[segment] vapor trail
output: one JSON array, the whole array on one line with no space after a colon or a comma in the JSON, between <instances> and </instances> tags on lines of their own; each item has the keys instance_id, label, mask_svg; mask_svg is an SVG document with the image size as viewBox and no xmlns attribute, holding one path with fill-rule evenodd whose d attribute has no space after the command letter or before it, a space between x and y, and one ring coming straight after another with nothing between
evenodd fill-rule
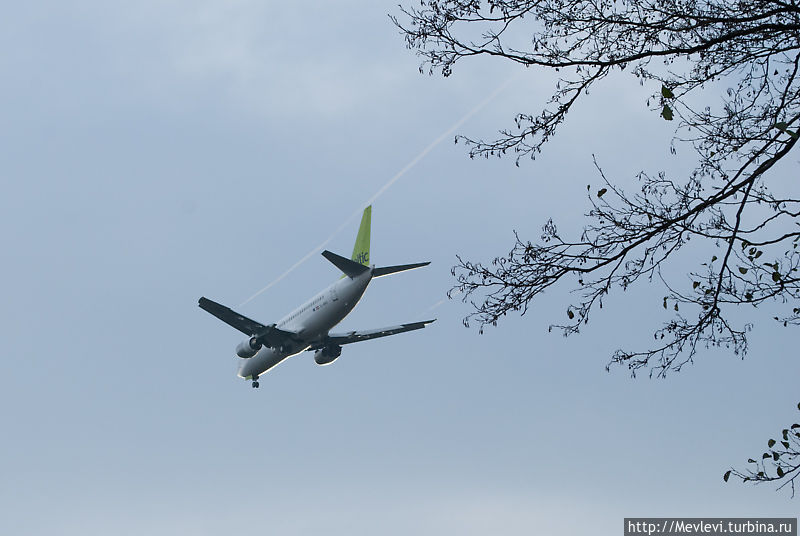
<instances>
[{"instance_id":1,"label":"vapor trail","mask_svg":"<svg viewBox=\"0 0 800 536\"><path fill-rule=\"evenodd\" d=\"M417 316L420 317L429 313L436 309L448 300L450 296L443 298L438 301L426 309L420 312ZM453 289L451 296L456 296L462 293L459 289Z\"/></svg>"},{"instance_id":2,"label":"vapor trail","mask_svg":"<svg viewBox=\"0 0 800 536\"><path fill-rule=\"evenodd\" d=\"M364 208L375 201L438 145L482 109L520 75L513 75L505 81L474 107L443 133L435 139L390 179L371 197L354 212L324 241L305 255L277 278L245 300L238 307L243 306L282 280L298 267L318 252L322 251L324 247L356 217L363 212Z\"/></svg>"}]
</instances>

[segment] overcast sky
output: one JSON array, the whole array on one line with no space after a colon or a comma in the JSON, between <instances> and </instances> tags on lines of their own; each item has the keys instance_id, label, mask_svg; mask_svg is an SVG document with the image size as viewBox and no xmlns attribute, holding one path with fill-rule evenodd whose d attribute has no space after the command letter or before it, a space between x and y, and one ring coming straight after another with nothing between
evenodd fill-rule
<instances>
[{"instance_id":1,"label":"overcast sky","mask_svg":"<svg viewBox=\"0 0 800 536\"><path fill-rule=\"evenodd\" d=\"M3 279L0 391L3 419L0 533L9 534L217 534L238 531L291 535L454 534L620 534L625 516L789 516L799 509L788 493L722 481L723 471L763 452L767 440L797 418L795 332L757 321L745 361L722 351L700 351L695 363L664 381L630 377L626 369L603 370L615 348L643 348L665 316L658 286L643 284L611 299L580 335L565 340L546 326L563 320L571 298L565 287L544 295L523 318L511 317L483 335L460 324L469 306L444 299L456 254L484 262L511 249L514 229L533 240L551 215L566 232L580 230L587 184L600 184L591 160L594 153L609 175L628 185L640 169L685 168L689 150L669 156L670 125L645 106L650 90L629 76L611 77L583 103L537 161L470 160L449 135L373 203L371 260L379 266L432 260L430 267L375 281L339 330L366 329L435 317L439 320L425 330L347 347L334 365L318 368L309 352L292 358L264 376L257 391L236 376L234 348L243 336L196 307L201 295L236 307L325 240L404 167L511 78L512 82L457 130L480 137L510 125L514 112L538 112L554 81L546 75L484 60L463 64L447 79L418 74L419 62L387 18L397 2L172 1L30 2L7 6L0 22L0 160ZM262 323L272 323L340 276L332 265L316 254L283 280L239 309ZM357 231L356 217L325 247L348 257ZM673 275L694 261L687 249Z\"/></svg>"}]
</instances>

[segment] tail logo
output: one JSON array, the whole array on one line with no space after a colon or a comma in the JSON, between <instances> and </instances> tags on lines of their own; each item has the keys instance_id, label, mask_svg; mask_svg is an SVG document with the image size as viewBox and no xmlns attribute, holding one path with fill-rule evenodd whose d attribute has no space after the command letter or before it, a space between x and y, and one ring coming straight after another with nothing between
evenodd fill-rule
<instances>
[{"instance_id":1,"label":"tail logo","mask_svg":"<svg viewBox=\"0 0 800 536\"><path fill-rule=\"evenodd\" d=\"M351 260L364 266L369 266L370 237L371 217L371 205L365 208L362 217L352 255Z\"/></svg>"}]
</instances>

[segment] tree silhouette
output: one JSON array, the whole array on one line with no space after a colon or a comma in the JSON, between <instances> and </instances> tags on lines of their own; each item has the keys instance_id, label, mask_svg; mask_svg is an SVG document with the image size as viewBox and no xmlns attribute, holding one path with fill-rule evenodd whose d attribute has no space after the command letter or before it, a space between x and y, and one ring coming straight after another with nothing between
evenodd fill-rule
<instances>
[{"instance_id":1,"label":"tree silhouette","mask_svg":"<svg viewBox=\"0 0 800 536\"><path fill-rule=\"evenodd\" d=\"M643 279L664 282L664 307L675 310L674 318L654 329L655 345L640 350L616 350L609 363L627 366L633 375L643 369L661 377L693 360L699 347L726 346L738 355L746 354L749 323L739 324L729 319L732 310L770 305L778 314L770 316L785 326L800 324L800 252L800 198L777 192L770 184L773 168L795 147L800 116L800 6L797 1L759 0L422 0L418 7L401 7L402 15L392 18L410 47L424 58L420 70L450 76L457 62L476 56L490 56L532 68L558 70L560 79L549 101L537 112L516 114L514 125L491 140L464 138L471 156L512 156L518 166L522 157L535 158L577 102L614 70L627 71L640 83L655 86L650 105L664 120L676 122L675 144L689 145L697 155L696 167L684 177L670 177L664 172L640 172L638 192L630 193L615 184L597 167L605 186L589 194L591 205L583 232L578 237L563 237L552 219L546 222L538 242L517 237L509 253L486 264L459 257L453 272L457 282L452 290L475 306L464 322L476 321L481 330L512 311L524 314L534 298L555 285L569 286L579 300L566 311L567 322L552 327L568 335L578 332L609 292L626 289ZM705 245L710 254L691 271L688 284L671 280L663 268L689 240ZM797 458L780 457L778 480L798 472ZM766 478L749 472L727 472L751 482Z\"/></svg>"},{"instance_id":2,"label":"tree silhouette","mask_svg":"<svg viewBox=\"0 0 800 536\"><path fill-rule=\"evenodd\" d=\"M792 497L795 493L795 481L800 475L800 424L794 423L788 428L783 429L779 440L769 439L767 443L768 451L763 453L759 459L748 459L748 468L744 470L736 469L729 470L722 476L726 482L732 474L745 482L759 483L777 481L782 481L778 489L789 486L792 491ZM800 402L797 407L800 411Z\"/></svg>"}]
</instances>

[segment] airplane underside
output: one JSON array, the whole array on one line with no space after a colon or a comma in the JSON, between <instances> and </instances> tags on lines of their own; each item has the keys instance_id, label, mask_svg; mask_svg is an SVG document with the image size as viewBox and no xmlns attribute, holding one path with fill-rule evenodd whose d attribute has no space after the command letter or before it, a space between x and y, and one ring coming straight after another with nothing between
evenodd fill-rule
<instances>
[{"instance_id":1,"label":"airplane underside","mask_svg":"<svg viewBox=\"0 0 800 536\"><path fill-rule=\"evenodd\" d=\"M314 360L319 365L329 365L341 355L343 345L397 334L423 328L434 320L407 323L378 329L357 331L336 334L328 332L349 314L360 300L372 279L429 265L429 262L379 267L369 264L369 253L371 206L364 210L352 257L348 259L326 250L321 254L345 275L276 323L265 325L244 316L223 305L203 297L199 299L198 306L249 337L236 346L236 353L240 359L237 376L252 381L252 388L259 388L258 377L288 358L304 351L314 351Z\"/></svg>"}]
</instances>

